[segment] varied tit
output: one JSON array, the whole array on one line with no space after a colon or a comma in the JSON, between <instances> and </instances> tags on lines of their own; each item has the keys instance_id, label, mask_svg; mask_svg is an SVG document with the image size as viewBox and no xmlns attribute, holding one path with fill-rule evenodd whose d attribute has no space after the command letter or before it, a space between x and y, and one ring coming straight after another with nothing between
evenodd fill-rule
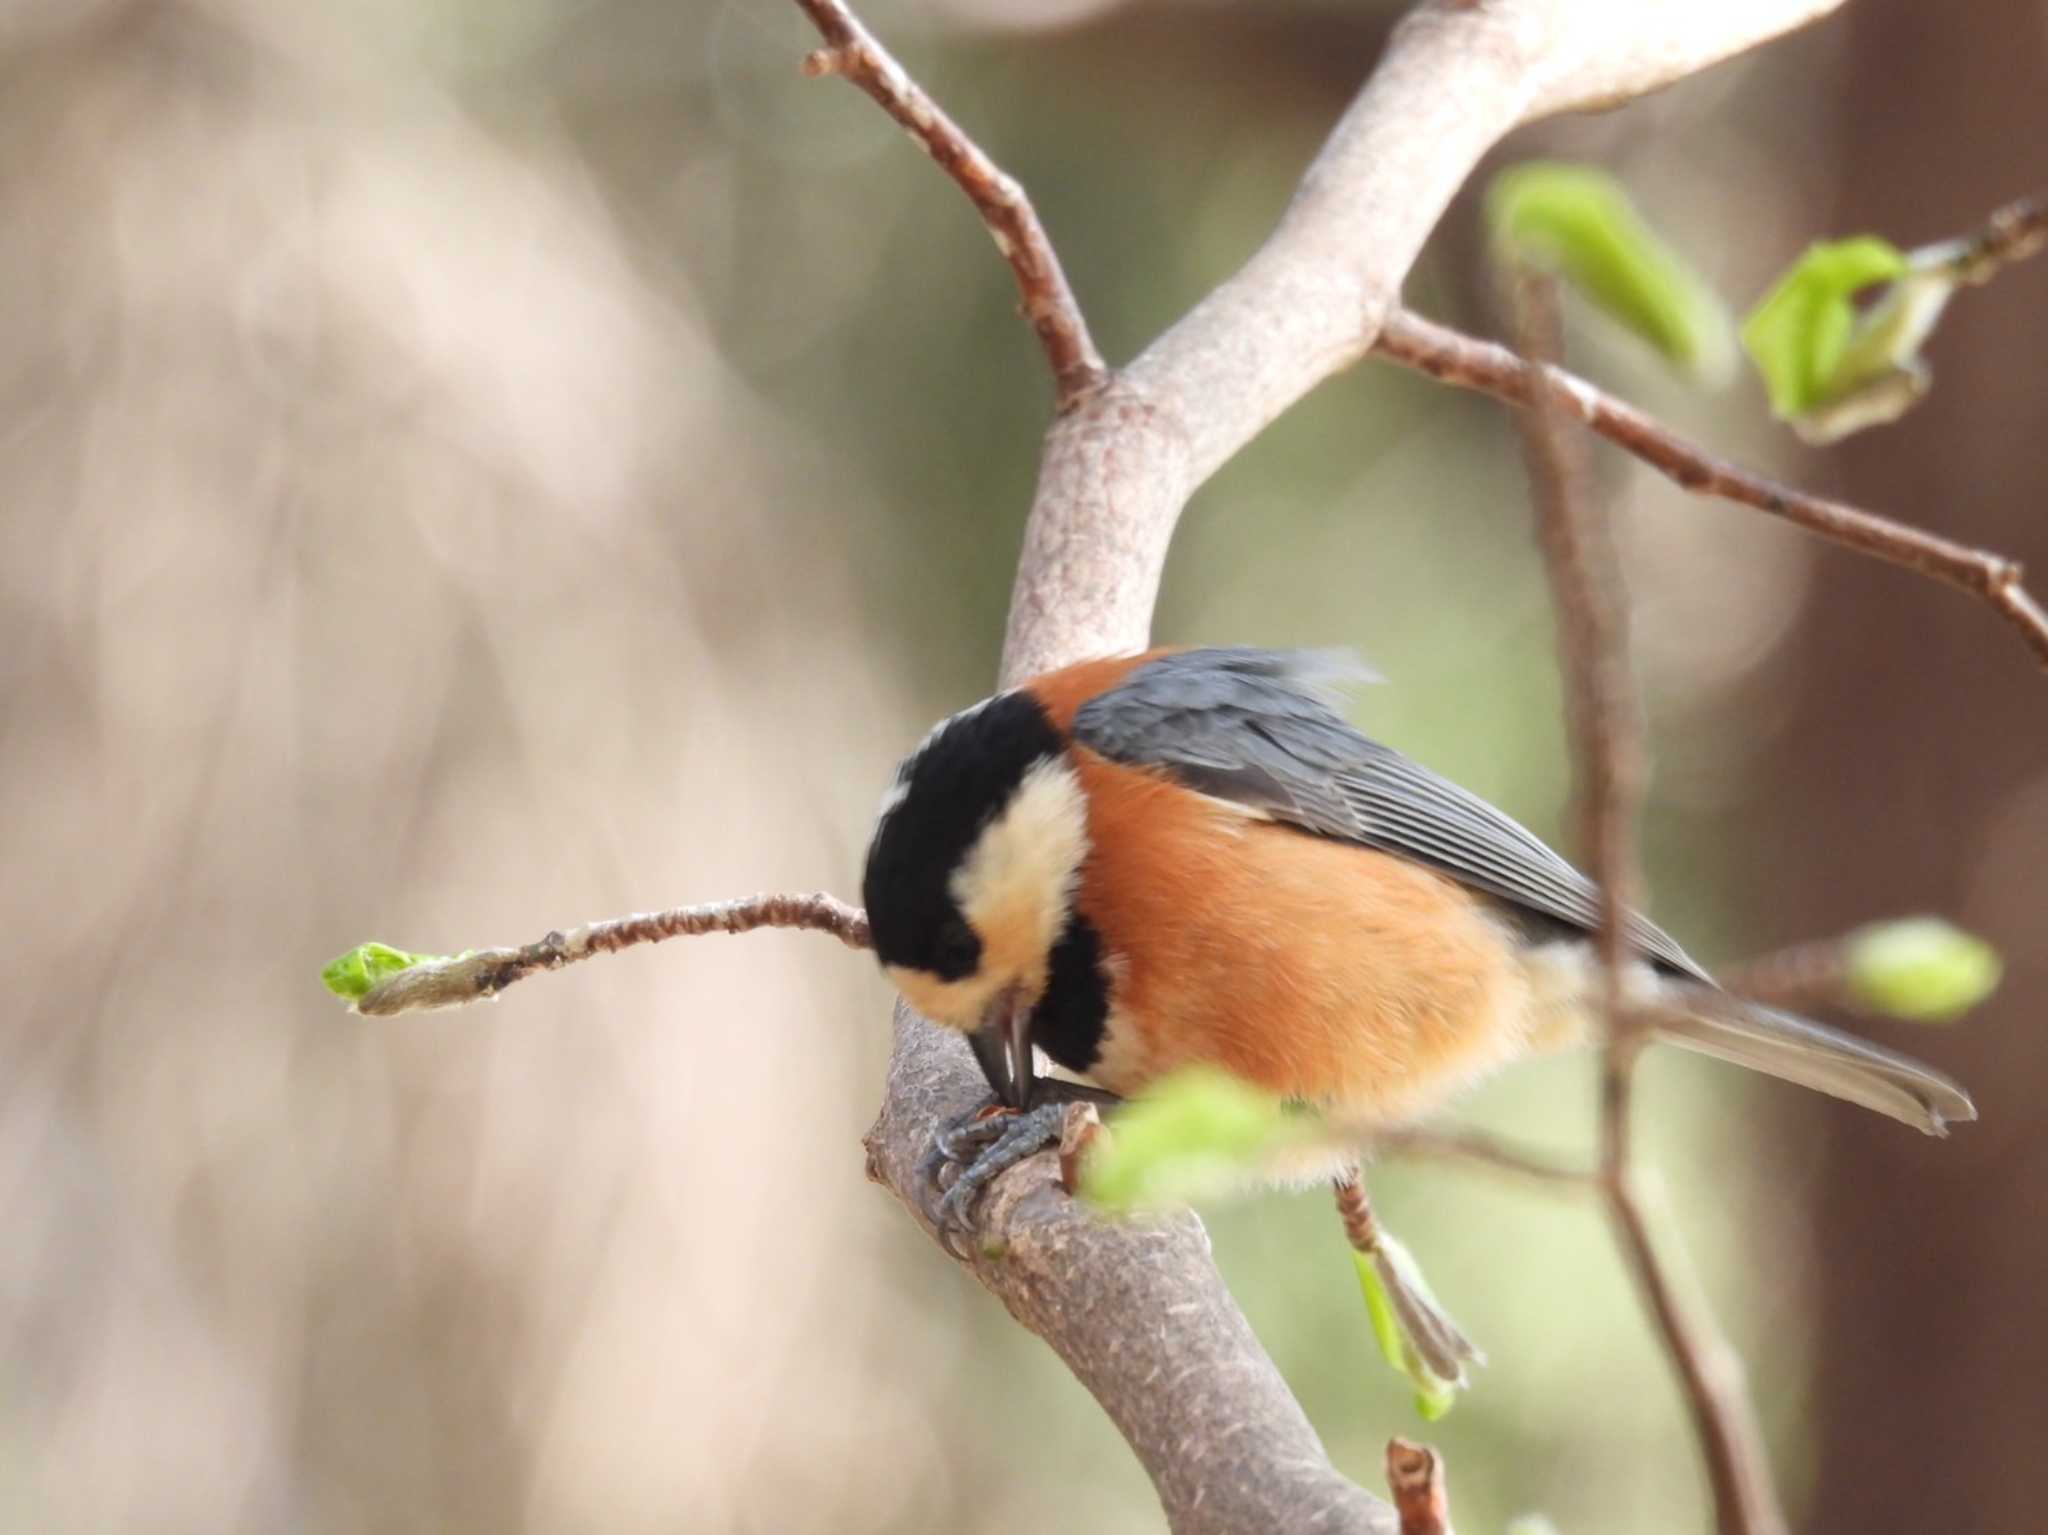
<instances>
[{"instance_id":1,"label":"varied tit","mask_svg":"<svg viewBox=\"0 0 2048 1535\"><path fill-rule=\"evenodd\" d=\"M1601 920L1596 887L1504 813L1352 728L1336 711L1331 688L1348 670L1329 654L1233 648L1164 652L1074 665L993 697L941 723L900 767L874 832L863 883L875 950L890 979L917 1012L966 1036L998 1100L1021 1113L995 1130L941 1136L946 1152L982 1151L934 1210L949 1236L965 1232L974 1195L998 1172L1054 1138L1059 1105L1039 1105L1033 1051L1114 1094L1128 1096L1177 1067L1206 1062L1286 1097L1388 1126L1419 1118L1506 1062L1595 1039L1603 1006L1593 936ZM1968 1094L1937 1071L1849 1036L1730 996L1663 930L1631 916L1629 992L1665 1039L1877 1110L1931 1134L1976 1115Z\"/></svg>"}]
</instances>

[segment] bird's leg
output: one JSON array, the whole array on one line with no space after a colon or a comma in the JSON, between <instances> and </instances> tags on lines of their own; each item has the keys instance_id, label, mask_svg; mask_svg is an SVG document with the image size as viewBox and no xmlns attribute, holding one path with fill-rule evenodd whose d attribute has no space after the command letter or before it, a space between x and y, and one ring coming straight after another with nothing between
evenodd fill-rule
<instances>
[{"instance_id":1,"label":"bird's leg","mask_svg":"<svg viewBox=\"0 0 2048 1535\"><path fill-rule=\"evenodd\" d=\"M1100 1090L1058 1080L1040 1079L1034 1084L1031 1107L1018 1111L993 1098L942 1127L918 1169L924 1207L948 1252L965 1259L974 1229L974 1205L984 1190L1006 1170L1059 1142L1067 1105L1080 1100L1112 1105L1121 1100ZM940 1182L946 1166L958 1164L958 1172L948 1185Z\"/></svg>"},{"instance_id":2,"label":"bird's leg","mask_svg":"<svg viewBox=\"0 0 2048 1535\"><path fill-rule=\"evenodd\" d=\"M1372 1263L1404 1339L1430 1373L1447 1382L1463 1383L1467 1364L1484 1363L1484 1354L1468 1339L1406 1263L1395 1261L1370 1205L1360 1169L1355 1166L1334 1179L1337 1206L1352 1248Z\"/></svg>"}]
</instances>

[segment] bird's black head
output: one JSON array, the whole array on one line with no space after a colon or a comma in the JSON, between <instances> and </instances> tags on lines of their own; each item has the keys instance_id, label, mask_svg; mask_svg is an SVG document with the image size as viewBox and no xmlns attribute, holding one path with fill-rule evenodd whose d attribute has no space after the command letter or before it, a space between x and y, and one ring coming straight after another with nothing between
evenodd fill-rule
<instances>
[{"instance_id":1,"label":"bird's black head","mask_svg":"<svg viewBox=\"0 0 2048 1535\"><path fill-rule=\"evenodd\" d=\"M884 803L867 856L864 897L877 956L900 991L925 1017L983 1039L1028 1016L1046 990L1052 951L1068 925L1075 882L1087 849L1086 807L1060 732L1029 691L1003 693L944 722L905 760Z\"/></svg>"}]
</instances>

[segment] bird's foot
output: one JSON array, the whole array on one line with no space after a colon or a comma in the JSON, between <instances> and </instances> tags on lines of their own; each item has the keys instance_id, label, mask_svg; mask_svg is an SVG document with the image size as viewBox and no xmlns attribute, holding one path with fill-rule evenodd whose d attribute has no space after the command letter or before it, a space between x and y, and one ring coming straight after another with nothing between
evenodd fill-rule
<instances>
[{"instance_id":1,"label":"bird's foot","mask_svg":"<svg viewBox=\"0 0 2048 1535\"><path fill-rule=\"evenodd\" d=\"M917 1170L924 1208L945 1248L957 1258L969 1257L976 1226L975 1205L984 1191L999 1175L1040 1152L1060 1143L1067 1107L1074 1101L1116 1102L1113 1096L1075 1085L1041 1081L1038 1094L1044 1100L1029 1110L1015 1111L992 1100L942 1127ZM949 1183L941 1181L948 1165L959 1169Z\"/></svg>"}]
</instances>

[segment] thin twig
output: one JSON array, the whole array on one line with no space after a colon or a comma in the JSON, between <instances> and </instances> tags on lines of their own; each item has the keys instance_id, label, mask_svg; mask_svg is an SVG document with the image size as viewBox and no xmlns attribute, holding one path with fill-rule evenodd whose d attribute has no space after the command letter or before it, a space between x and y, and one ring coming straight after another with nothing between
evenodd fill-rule
<instances>
[{"instance_id":1,"label":"thin twig","mask_svg":"<svg viewBox=\"0 0 2048 1535\"><path fill-rule=\"evenodd\" d=\"M914 81L841 0L797 0L828 45L806 56L803 70L814 77L837 74L862 90L908 133L963 191L980 215L1015 276L1024 310L1055 377L1055 410L1063 412L1100 387L1109 375L1049 238L1020 184L996 165Z\"/></svg>"},{"instance_id":2,"label":"thin twig","mask_svg":"<svg viewBox=\"0 0 2048 1535\"><path fill-rule=\"evenodd\" d=\"M1777 516L1833 543L1936 579L1981 599L2010 623L2044 666L2048 666L2048 615L2022 584L2022 567L2016 562L1831 499L1801 491L1741 467L1686 440L1643 411L1553 364L1544 371L1559 410L1653 467L1687 491L1736 503ZM1533 396L1531 373L1511 349L1458 332L1404 309L1387 317L1372 350L1445 383L1479 392L1526 409Z\"/></svg>"},{"instance_id":3,"label":"thin twig","mask_svg":"<svg viewBox=\"0 0 2048 1535\"><path fill-rule=\"evenodd\" d=\"M1442 1457L1431 1448L1397 1437L1389 1440L1385 1456L1387 1483L1400 1519L1400 1535L1453 1535L1449 1517L1447 1488Z\"/></svg>"},{"instance_id":4,"label":"thin twig","mask_svg":"<svg viewBox=\"0 0 2048 1535\"><path fill-rule=\"evenodd\" d=\"M1669 1259L1657 1251L1631 1156L1632 1073L1644 1037L1641 1020L1630 1018L1623 993L1628 897L1634 886L1634 822L1640 786L1640 745L1629 680L1627 636L1616 566L1605 523L1586 497L1564 425L1569 396L1544 365L1558 354L1555 284L1549 277L1522 272L1515 291L1525 396L1530 408L1519 417L1555 603L1591 872L1602 892L1601 958L1609 1040L1604 1053L1600 1099L1601 1184L1625 1259L1643 1293L1684 1387L1705 1457L1721 1535L1782 1535L1785 1528L1740 1363L1704 1310L1682 1296Z\"/></svg>"},{"instance_id":5,"label":"thin twig","mask_svg":"<svg viewBox=\"0 0 2048 1535\"><path fill-rule=\"evenodd\" d=\"M1770 1006L1796 1010L1844 1003L1849 989L1849 941L1839 936L1790 946L1719 971L1717 976L1726 991Z\"/></svg>"},{"instance_id":6,"label":"thin twig","mask_svg":"<svg viewBox=\"0 0 2048 1535\"><path fill-rule=\"evenodd\" d=\"M738 934L766 927L827 932L855 950L872 947L866 913L822 892L809 895L768 894L622 917L546 934L542 939L518 948L493 948L411 966L380 981L354 1004L359 1013L378 1016L461 1005L489 998L534 972L554 970L594 955L678 937L717 932Z\"/></svg>"},{"instance_id":7,"label":"thin twig","mask_svg":"<svg viewBox=\"0 0 2048 1535\"><path fill-rule=\"evenodd\" d=\"M1582 841L1601 895L1599 940L1610 1017L1621 1013L1620 979L1627 950L1627 918L1637 887L1632 828L1642 779L1641 749L1628 668L1628 640L1618 595L1618 566L1609 528L1585 494L1583 454L1562 427L1558 393L1539 370L1541 361L1559 354L1556 281L1525 270L1516 277L1514 299L1525 358L1521 365L1529 407L1519 419L1538 518L1538 534L1554 589L1569 720L1577 747Z\"/></svg>"},{"instance_id":8,"label":"thin twig","mask_svg":"<svg viewBox=\"0 0 2048 1535\"><path fill-rule=\"evenodd\" d=\"M2032 257L2048 247L2048 193L2037 193L1997 208L1978 232L1964 240L1962 250L1951 265L1958 282L1981 286L2010 264Z\"/></svg>"},{"instance_id":9,"label":"thin twig","mask_svg":"<svg viewBox=\"0 0 2048 1535\"><path fill-rule=\"evenodd\" d=\"M1460 1128L1417 1127L1362 1129L1356 1144L1384 1156L1421 1158L1464 1163L1545 1184L1582 1189L1598 1187L1598 1174L1587 1168L1557 1161L1484 1132Z\"/></svg>"}]
</instances>

